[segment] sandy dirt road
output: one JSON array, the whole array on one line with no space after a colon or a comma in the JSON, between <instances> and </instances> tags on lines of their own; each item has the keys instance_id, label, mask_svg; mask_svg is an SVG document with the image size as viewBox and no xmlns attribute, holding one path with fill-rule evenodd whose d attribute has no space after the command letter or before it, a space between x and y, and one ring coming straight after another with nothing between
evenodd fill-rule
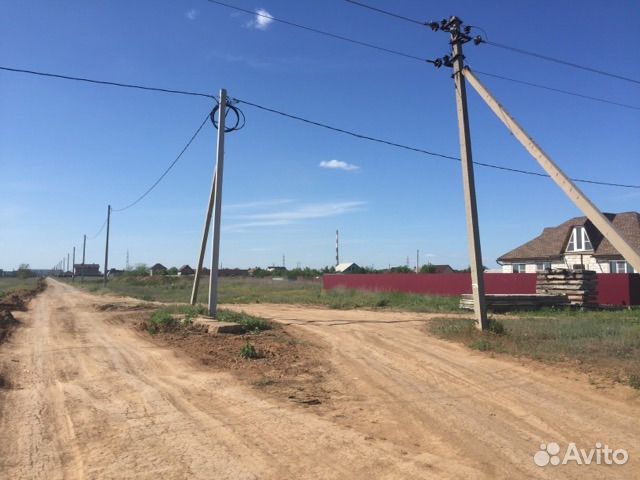
<instances>
[{"instance_id":1,"label":"sandy dirt road","mask_svg":"<svg viewBox=\"0 0 640 480\"><path fill-rule=\"evenodd\" d=\"M325 349L333 370L326 386L332 400L314 407L303 407L268 395L231 375L206 368L180 352L157 346L129 326L115 321L113 312L96 312L94 305L105 300L52 281L49 288L32 302L30 311L16 315L24 324L0 350L0 365L10 381L10 389L0 389L0 477L8 479L109 478L293 479L452 478L640 478L640 399L630 388L597 389L578 375L563 374L561 370L490 357L429 337L423 328L428 315L330 310L291 306L263 305L232 307L294 325L304 337L315 339ZM534 466L533 455L544 441L591 449L597 441L629 450L630 461L625 466Z\"/></svg>"}]
</instances>

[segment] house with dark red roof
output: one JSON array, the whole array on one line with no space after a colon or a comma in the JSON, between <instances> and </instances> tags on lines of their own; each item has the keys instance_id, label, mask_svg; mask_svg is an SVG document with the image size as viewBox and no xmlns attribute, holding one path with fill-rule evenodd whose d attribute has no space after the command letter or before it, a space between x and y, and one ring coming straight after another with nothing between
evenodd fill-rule
<instances>
[{"instance_id":1,"label":"house with dark red roof","mask_svg":"<svg viewBox=\"0 0 640 480\"><path fill-rule=\"evenodd\" d=\"M575 217L557 226L545 228L539 236L508 252L497 259L504 273L532 273L555 269L583 269L595 271L599 273L635 273L633 268L591 222L587 217ZM636 251L640 252L640 213L636 212L604 213L620 234Z\"/></svg>"}]
</instances>

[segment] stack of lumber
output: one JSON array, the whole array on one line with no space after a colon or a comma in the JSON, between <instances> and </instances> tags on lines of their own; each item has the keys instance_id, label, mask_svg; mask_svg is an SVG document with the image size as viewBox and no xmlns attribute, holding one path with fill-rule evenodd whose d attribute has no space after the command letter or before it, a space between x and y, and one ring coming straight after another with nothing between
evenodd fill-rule
<instances>
[{"instance_id":1,"label":"stack of lumber","mask_svg":"<svg viewBox=\"0 0 640 480\"><path fill-rule=\"evenodd\" d=\"M543 307L548 307L567 304L567 299L566 295L542 294L485 294L487 309L493 311L526 310L531 310ZM471 294L462 294L460 301L459 306L461 309L474 310L473 297Z\"/></svg>"},{"instance_id":2,"label":"stack of lumber","mask_svg":"<svg viewBox=\"0 0 640 480\"><path fill-rule=\"evenodd\" d=\"M571 305L592 306L597 304L597 279L596 272L584 270L555 270L548 272L537 274L536 292L540 294L565 295Z\"/></svg>"}]
</instances>

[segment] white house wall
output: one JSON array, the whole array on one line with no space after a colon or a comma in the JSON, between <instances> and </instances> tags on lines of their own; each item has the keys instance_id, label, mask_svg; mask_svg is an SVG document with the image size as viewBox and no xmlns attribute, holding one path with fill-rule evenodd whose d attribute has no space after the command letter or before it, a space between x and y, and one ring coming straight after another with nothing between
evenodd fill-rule
<instances>
[{"instance_id":1,"label":"white house wall","mask_svg":"<svg viewBox=\"0 0 640 480\"><path fill-rule=\"evenodd\" d=\"M564 256L564 261L555 261L551 263L551 269L570 269L577 264L584 264L586 270L590 270L599 273L610 273L610 265L609 261L598 261L593 255L587 254L569 254ZM537 273L536 267L536 263L514 262L514 264L518 264L525 263L525 273ZM502 264L502 273L513 273L513 264Z\"/></svg>"}]
</instances>

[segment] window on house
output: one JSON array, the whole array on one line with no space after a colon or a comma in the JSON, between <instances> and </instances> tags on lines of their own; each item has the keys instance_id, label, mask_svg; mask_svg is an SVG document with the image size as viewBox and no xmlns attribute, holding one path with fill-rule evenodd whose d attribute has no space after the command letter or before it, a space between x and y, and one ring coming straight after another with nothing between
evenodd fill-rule
<instances>
[{"instance_id":1,"label":"window on house","mask_svg":"<svg viewBox=\"0 0 640 480\"><path fill-rule=\"evenodd\" d=\"M523 264L513 264L512 267L512 272L515 273L525 273L526 268L526 264L522 263Z\"/></svg>"},{"instance_id":2,"label":"window on house","mask_svg":"<svg viewBox=\"0 0 640 480\"><path fill-rule=\"evenodd\" d=\"M569 240L566 251L568 252L587 251L593 250L592 244L584 227L578 226L580 227L574 227Z\"/></svg>"},{"instance_id":3,"label":"window on house","mask_svg":"<svg viewBox=\"0 0 640 480\"><path fill-rule=\"evenodd\" d=\"M627 261L621 260L623 261L610 261L610 273L635 273L633 268Z\"/></svg>"},{"instance_id":4,"label":"window on house","mask_svg":"<svg viewBox=\"0 0 640 480\"><path fill-rule=\"evenodd\" d=\"M551 262L539 262L541 263L536 263L536 271L539 272L544 272L550 270L551 270Z\"/></svg>"}]
</instances>

